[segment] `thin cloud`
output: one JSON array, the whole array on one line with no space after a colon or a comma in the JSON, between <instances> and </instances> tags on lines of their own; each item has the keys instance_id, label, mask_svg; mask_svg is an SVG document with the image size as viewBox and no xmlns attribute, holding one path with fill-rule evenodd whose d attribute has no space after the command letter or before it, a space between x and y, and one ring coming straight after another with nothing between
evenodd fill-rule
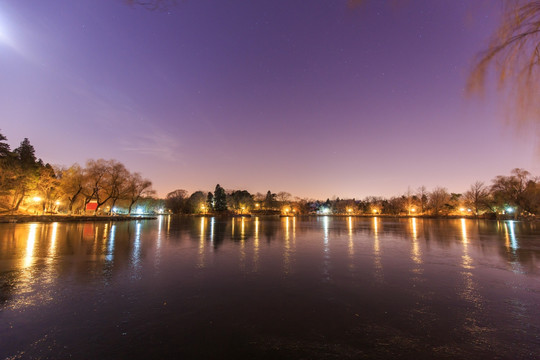
<instances>
[{"instance_id":1,"label":"thin cloud","mask_svg":"<svg viewBox=\"0 0 540 360\"><path fill-rule=\"evenodd\" d=\"M164 160L172 162L177 162L183 160L183 155L179 148L179 144L177 139L161 131L154 130L152 133L130 137L130 140L123 140L122 151L137 153L138 154L152 156Z\"/></svg>"}]
</instances>

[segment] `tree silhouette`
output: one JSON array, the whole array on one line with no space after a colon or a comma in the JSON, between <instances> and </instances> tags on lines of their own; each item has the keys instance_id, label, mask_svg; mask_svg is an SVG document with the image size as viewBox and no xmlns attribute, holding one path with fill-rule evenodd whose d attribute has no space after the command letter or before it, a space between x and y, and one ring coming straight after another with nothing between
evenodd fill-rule
<instances>
[{"instance_id":1,"label":"tree silhouette","mask_svg":"<svg viewBox=\"0 0 540 360\"><path fill-rule=\"evenodd\" d=\"M8 143L5 141L7 141L7 137L5 137L1 132L0 134L0 159L3 158L7 158L10 154L10 147Z\"/></svg>"},{"instance_id":2,"label":"tree silhouette","mask_svg":"<svg viewBox=\"0 0 540 360\"><path fill-rule=\"evenodd\" d=\"M540 113L540 103L538 99L540 92L540 1L532 0L505 0L502 20L487 49L479 54L468 82L468 89L472 92L482 92L486 85L489 72L493 69L498 79L499 88L507 93L515 107L511 109L520 121L534 120L538 121Z\"/></svg>"},{"instance_id":3,"label":"tree silhouette","mask_svg":"<svg viewBox=\"0 0 540 360\"><path fill-rule=\"evenodd\" d=\"M216 212L220 212L228 210L227 209L227 202L225 190L218 184L217 184L215 188L214 195L214 209Z\"/></svg>"}]
</instances>

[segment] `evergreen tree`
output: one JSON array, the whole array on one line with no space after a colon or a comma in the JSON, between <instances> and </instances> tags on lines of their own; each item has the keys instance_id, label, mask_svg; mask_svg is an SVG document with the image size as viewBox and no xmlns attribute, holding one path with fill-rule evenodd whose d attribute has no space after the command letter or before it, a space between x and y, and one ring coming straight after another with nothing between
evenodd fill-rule
<instances>
[{"instance_id":1,"label":"evergreen tree","mask_svg":"<svg viewBox=\"0 0 540 360\"><path fill-rule=\"evenodd\" d=\"M0 159L7 158L11 153L9 144L6 143L7 139L1 132L0 134Z\"/></svg>"},{"instance_id":2,"label":"evergreen tree","mask_svg":"<svg viewBox=\"0 0 540 360\"><path fill-rule=\"evenodd\" d=\"M17 174L16 170L13 165L13 161L14 157L10 150L9 145L5 142L7 139L4 135L0 133L0 210L5 210L10 209L9 195L10 195L16 183L17 178Z\"/></svg>"},{"instance_id":3,"label":"evergreen tree","mask_svg":"<svg viewBox=\"0 0 540 360\"><path fill-rule=\"evenodd\" d=\"M269 210L270 209L274 209L276 205L276 194L271 193L271 191L269 190L266 195L265 199L263 203L265 209Z\"/></svg>"},{"instance_id":4,"label":"evergreen tree","mask_svg":"<svg viewBox=\"0 0 540 360\"><path fill-rule=\"evenodd\" d=\"M227 202L225 190L218 184L217 183L214 193L214 210L218 212L226 211L227 209Z\"/></svg>"},{"instance_id":5,"label":"evergreen tree","mask_svg":"<svg viewBox=\"0 0 540 360\"><path fill-rule=\"evenodd\" d=\"M214 197L212 193L213 192L208 192L207 197L207 198L206 202L208 211L213 211L214 209Z\"/></svg>"},{"instance_id":6,"label":"evergreen tree","mask_svg":"<svg viewBox=\"0 0 540 360\"><path fill-rule=\"evenodd\" d=\"M29 138L24 138L19 147L14 150L14 152L17 157L17 159L23 169L29 169L35 167L37 163L35 155L35 150L28 139Z\"/></svg>"}]
</instances>

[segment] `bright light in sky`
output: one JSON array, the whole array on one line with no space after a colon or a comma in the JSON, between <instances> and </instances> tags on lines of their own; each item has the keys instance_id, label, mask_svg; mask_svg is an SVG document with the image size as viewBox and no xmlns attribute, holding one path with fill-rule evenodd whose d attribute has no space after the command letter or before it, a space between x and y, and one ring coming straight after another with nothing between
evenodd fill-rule
<instances>
[{"instance_id":1,"label":"bright light in sky","mask_svg":"<svg viewBox=\"0 0 540 360\"><path fill-rule=\"evenodd\" d=\"M4 43L6 43L8 39L8 37L4 26L3 23L0 22L0 41ZM1 22L1 18L0 20Z\"/></svg>"},{"instance_id":2,"label":"bright light in sky","mask_svg":"<svg viewBox=\"0 0 540 360\"><path fill-rule=\"evenodd\" d=\"M12 38L9 33L8 28L8 23L2 15L0 13L0 43L2 43L10 46L13 47Z\"/></svg>"}]
</instances>

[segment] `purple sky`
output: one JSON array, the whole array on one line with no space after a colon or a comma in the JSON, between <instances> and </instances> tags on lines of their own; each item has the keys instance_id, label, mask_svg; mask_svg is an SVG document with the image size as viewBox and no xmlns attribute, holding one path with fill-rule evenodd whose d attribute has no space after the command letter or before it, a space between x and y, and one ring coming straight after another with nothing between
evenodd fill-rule
<instances>
[{"instance_id":1,"label":"purple sky","mask_svg":"<svg viewBox=\"0 0 540 360\"><path fill-rule=\"evenodd\" d=\"M55 164L85 163L88 158L114 158L151 179L160 196L179 187L191 191L213 189L217 182L227 189L246 189L252 192L287 191L302 197L328 198L333 196L362 198L368 195L395 196L424 184L429 189L441 184L454 192L464 192L476 179L488 182L496 175L509 173L513 167L523 167L537 175L540 171L533 135L519 134L509 124L499 99L489 92L483 100L465 97L464 89L468 71L476 53L484 47L498 20L497 2L481 2L473 7L470 0L412 0L397 8L392 1L372 1L362 9L348 10L345 1L288 0L244 1L188 0L165 12L128 7L122 0L58 0L36 1L7 0L0 3L0 128L13 148L27 136L43 160Z\"/></svg>"}]
</instances>

